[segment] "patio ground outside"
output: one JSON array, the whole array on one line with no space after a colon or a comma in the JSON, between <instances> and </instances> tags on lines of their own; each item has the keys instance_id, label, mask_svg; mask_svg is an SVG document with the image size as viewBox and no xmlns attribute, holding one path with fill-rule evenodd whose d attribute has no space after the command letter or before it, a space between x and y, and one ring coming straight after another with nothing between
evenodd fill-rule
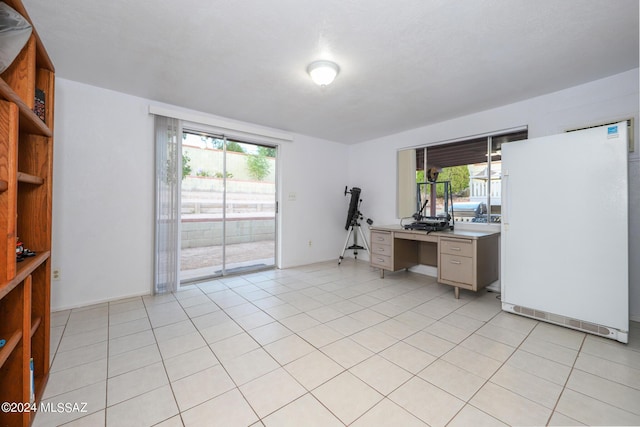
<instances>
[{"instance_id":1,"label":"patio ground outside","mask_svg":"<svg viewBox=\"0 0 640 427\"><path fill-rule=\"evenodd\" d=\"M226 268L227 272L254 267L257 268L266 268L275 265L275 242L272 240L226 245ZM186 248L181 250L180 255L181 270L180 275L181 281L191 281L206 277L219 275L222 267L222 246L211 246L195 248Z\"/></svg>"}]
</instances>

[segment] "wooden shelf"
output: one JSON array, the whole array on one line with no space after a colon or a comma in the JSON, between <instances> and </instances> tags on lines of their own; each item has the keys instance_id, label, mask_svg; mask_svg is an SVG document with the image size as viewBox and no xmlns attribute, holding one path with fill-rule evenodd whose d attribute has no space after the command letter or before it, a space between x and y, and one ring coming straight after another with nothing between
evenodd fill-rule
<instances>
[{"instance_id":1,"label":"wooden shelf","mask_svg":"<svg viewBox=\"0 0 640 427\"><path fill-rule=\"evenodd\" d=\"M13 280L23 281L29 275L45 261L50 257L50 251L46 251L36 254L35 256L26 258L23 262L18 263L16 271L16 278Z\"/></svg>"},{"instance_id":2,"label":"wooden shelf","mask_svg":"<svg viewBox=\"0 0 640 427\"><path fill-rule=\"evenodd\" d=\"M26 258L23 262L18 263L15 278L0 285L0 299L2 298L23 281L30 274L51 256L49 251L45 251L33 257Z\"/></svg>"},{"instance_id":3,"label":"wooden shelf","mask_svg":"<svg viewBox=\"0 0 640 427\"><path fill-rule=\"evenodd\" d=\"M0 367L2 367L13 351L16 348L20 341L22 336L22 331L16 330L7 341L5 345L0 349Z\"/></svg>"},{"instance_id":4,"label":"wooden shelf","mask_svg":"<svg viewBox=\"0 0 640 427\"><path fill-rule=\"evenodd\" d=\"M36 317L38 318L32 319L31 326L30 337L33 337L41 323L42 319L41 317Z\"/></svg>"},{"instance_id":5,"label":"wooden shelf","mask_svg":"<svg viewBox=\"0 0 640 427\"><path fill-rule=\"evenodd\" d=\"M13 90L4 80L0 79L0 96L6 100L15 103L18 107L20 115L20 119L19 123L21 131L32 134L40 135L48 137L52 137L52 132L47 126L27 105Z\"/></svg>"},{"instance_id":6,"label":"wooden shelf","mask_svg":"<svg viewBox=\"0 0 640 427\"><path fill-rule=\"evenodd\" d=\"M17 177L18 182L26 183L30 184L41 185L44 183L44 179L40 177L25 173L21 172L18 172Z\"/></svg>"},{"instance_id":7,"label":"wooden shelf","mask_svg":"<svg viewBox=\"0 0 640 427\"><path fill-rule=\"evenodd\" d=\"M34 27L32 33L22 50L13 61L0 75L0 236L0 332L8 342L0 350L0 402L29 402L31 385L29 380L30 360L33 360L33 367L36 399L39 403L46 387L50 366L50 293L51 265L50 260L52 195L54 106L55 102L55 77L53 65ZM0 412L0 425L29 427L33 420L33 413L4 413ZM16 262L16 240L18 235L36 254ZM37 89L45 93L44 121L33 112ZM21 0L4 0L7 4L32 23Z\"/></svg>"}]
</instances>

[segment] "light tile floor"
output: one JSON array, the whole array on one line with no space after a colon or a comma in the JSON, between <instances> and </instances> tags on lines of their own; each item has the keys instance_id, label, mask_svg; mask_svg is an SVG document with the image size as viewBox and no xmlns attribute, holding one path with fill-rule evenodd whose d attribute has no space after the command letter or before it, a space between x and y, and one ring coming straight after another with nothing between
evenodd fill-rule
<instances>
[{"instance_id":1,"label":"light tile floor","mask_svg":"<svg viewBox=\"0 0 640 427\"><path fill-rule=\"evenodd\" d=\"M389 274L383 279L365 263L345 260L340 267L334 262L225 278L195 285L170 295L133 298L52 314L52 369L43 400L50 403L86 403L85 412L41 412L36 416L34 426L104 426L383 426L582 425L640 425L640 324L632 323L629 345L502 312L496 293L463 291L459 300L454 299L452 289L424 276L405 272Z\"/></svg>"}]
</instances>

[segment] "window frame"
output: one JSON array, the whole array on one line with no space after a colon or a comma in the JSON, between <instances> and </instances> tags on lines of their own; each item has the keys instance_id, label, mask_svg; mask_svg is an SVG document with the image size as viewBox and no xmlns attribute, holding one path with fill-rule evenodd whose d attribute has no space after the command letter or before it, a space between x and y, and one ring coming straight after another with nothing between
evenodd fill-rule
<instances>
[{"instance_id":1,"label":"window frame","mask_svg":"<svg viewBox=\"0 0 640 427\"><path fill-rule=\"evenodd\" d=\"M492 196L492 185L500 185L501 174L496 182L492 183L492 170L492 164L500 163L501 157L492 154L492 148L498 150L502 143L524 139L528 139L528 126L522 126L511 128L487 133L431 143L410 148L414 154L415 174L422 170L425 177L430 166L446 167L486 163L487 167L487 176L486 201L488 219L491 219L491 201L496 199L495 195ZM429 160L429 150L441 148L459 146L462 151L465 144L473 143L477 144L483 140L486 141L486 148L483 152L485 162L455 164L447 165L430 165ZM500 230L500 222L467 222L455 221L455 227L460 228L496 230ZM405 193L412 193L401 187L407 183L406 174L401 173L402 163L398 161L398 215L402 220L400 194ZM404 154L406 149L398 151L398 160Z\"/></svg>"}]
</instances>

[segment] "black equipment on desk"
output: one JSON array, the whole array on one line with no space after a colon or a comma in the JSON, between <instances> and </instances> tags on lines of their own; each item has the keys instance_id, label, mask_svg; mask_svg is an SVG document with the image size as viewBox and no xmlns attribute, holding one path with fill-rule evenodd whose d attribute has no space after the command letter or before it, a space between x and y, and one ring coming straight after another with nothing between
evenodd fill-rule
<instances>
[{"instance_id":1,"label":"black equipment on desk","mask_svg":"<svg viewBox=\"0 0 640 427\"><path fill-rule=\"evenodd\" d=\"M429 181L416 183L417 193L416 201L417 203L417 210L412 217L414 220L412 223L403 225L403 229L420 230L429 232L433 231L454 230L453 207L453 202L452 195L450 191L450 181ZM425 195L431 193L435 195L438 184L443 187L443 208L444 212L436 215L428 216L422 215L429 201ZM425 199L424 203L422 203L422 189L424 189ZM449 207L451 204L451 213Z\"/></svg>"}]
</instances>

